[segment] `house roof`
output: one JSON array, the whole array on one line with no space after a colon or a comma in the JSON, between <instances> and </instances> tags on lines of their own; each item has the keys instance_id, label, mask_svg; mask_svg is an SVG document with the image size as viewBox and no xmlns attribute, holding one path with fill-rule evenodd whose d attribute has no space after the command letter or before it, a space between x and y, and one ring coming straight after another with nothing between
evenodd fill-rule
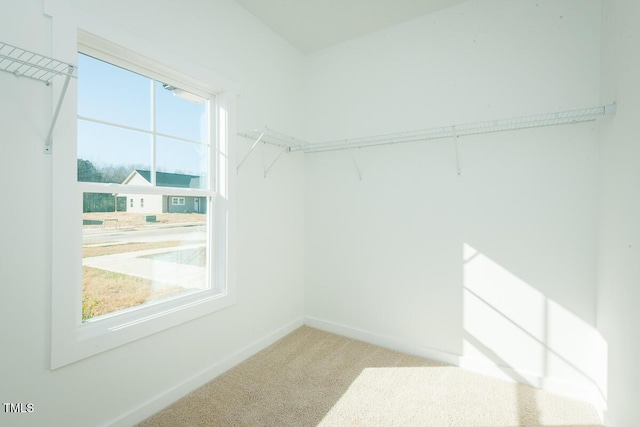
<instances>
[{"instance_id":1,"label":"house roof","mask_svg":"<svg viewBox=\"0 0 640 427\"><path fill-rule=\"evenodd\" d=\"M195 188L200 188L200 181L203 176L161 172L156 172L156 186L163 187ZM151 172L147 170L143 170L136 169L132 173L124 182L125 185L130 181L131 177L136 173L143 177L146 181L151 182Z\"/></svg>"}]
</instances>

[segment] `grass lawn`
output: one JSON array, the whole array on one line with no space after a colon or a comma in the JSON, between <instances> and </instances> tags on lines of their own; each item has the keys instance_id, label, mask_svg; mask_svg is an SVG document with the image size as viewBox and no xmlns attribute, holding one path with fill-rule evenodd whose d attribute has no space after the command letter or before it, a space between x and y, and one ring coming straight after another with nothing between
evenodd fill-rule
<instances>
[{"instance_id":1,"label":"grass lawn","mask_svg":"<svg viewBox=\"0 0 640 427\"><path fill-rule=\"evenodd\" d=\"M99 316L140 305L146 302L179 294L185 290L183 287L177 287L154 289L151 280L138 277L84 266L83 271L83 298L82 317L83 321ZM152 249L178 246L185 243L180 241L161 241L159 242L135 242L123 244L112 244L104 246L91 246L83 247L83 257L90 257Z\"/></svg>"},{"instance_id":2,"label":"grass lawn","mask_svg":"<svg viewBox=\"0 0 640 427\"><path fill-rule=\"evenodd\" d=\"M82 313L83 321L95 317L115 312L140 305L146 302L172 296L184 292L185 288L177 286L169 288L165 287L155 288L150 280L130 275L122 274L85 266L83 270L83 308ZM84 229L103 228L102 223L105 219L117 219L119 228L142 229L159 225L200 224L206 224L207 220L206 214L191 213L167 213L155 214L156 222L146 222L144 214L138 213L116 212L83 213L83 220L99 221L98 225L83 225ZM89 245L83 246L83 258L153 249L174 247L199 242L195 241L183 241L133 242L128 243L106 242L100 245ZM108 222L104 228L115 228L115 222Z\"/></svg>"},{"instance_id":3,"label":"grass lawn","mask_svg":"<svg viewBox=\"0 0 640 427\"><path fill-rule=\"evenodd\" d=\"M83 267L83 305L82 316L84 321L94 317L133 307L155 299L172 296L183 292L184 288L178 287L154 289L150 280L137 277L89 267Z\"/></svg>"}]
</instances>

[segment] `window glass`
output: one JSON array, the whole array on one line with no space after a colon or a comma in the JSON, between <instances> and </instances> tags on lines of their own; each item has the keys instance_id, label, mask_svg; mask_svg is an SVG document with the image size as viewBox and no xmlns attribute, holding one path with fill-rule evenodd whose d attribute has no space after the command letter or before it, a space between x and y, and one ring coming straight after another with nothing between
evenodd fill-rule
<instances>
[{"instance_id":1,"label":"window glass","mask_svg":"<svg viewBox=\"0 0 640 427\"><path fill-rule=\"evenodd\" d=\"M78 181L114 183L123 183L134 169L150 169L152 157L152 135L147 133L133 131L119 127L101 124L79 119L78 124Z\"/></svg>"},{"instance_id":2,"label":"window glass","mask_svg":"<svg viewBox=\"0 0 640 427\"><path fill-rule=\"evenodd\" d=\"M205 143L208 138L207 104L205 99L189 92L175 87L175 86L155 81L155 108L156 128L159 133L174 137L186 139L196 142Z\"/></svg>"},{"instance_id":3,"label":"window glass","mask_svg":"<svg viewBox=\"0 0 640 427\"><path fill-rule=\"evenodd\" d=\"M140 200L140 206L165 206L168 195L145 196L104 193L83 193L83 220L82 275L83 280L82 311L83 321L120 311L207 289L207 245L206 198L199 198L203 212L197 213L183 209L174 209L164 212L145 215L132 209L121 211L127 198ZM181 208L185 206L183 196Z\"/></svg>"},{"instance_id":4,"label":"window glass","mask_svg":"<svg viewBox=\"0 0 640 427\"><path fill-rule=\"evenodd\" d=\"M211 245L208 237L212 219L209 202L214 194L208 184L210 151L208 114L209 102L203 98L85 55L79 54L79 61L83 71L79 75L77 168L83 204L82 317L83 322L99 319L103 316L212 288L208 278L213 277L207 253ZM86 189L87 183L111 183L104 193ZM179 194L193 189L210 191L192 195ZM151 188L141 194L139 187Z\"/></svg>"},{"instance_id":5,"label":"window glass","mask_svg":"<svg viewBox=\"0 0 640 427\"><path fill-rule=\"evenodd\" d=\"M191 176L191 180L173 184L181 187L196 188L208 188L207 160L208 156L208 147L203 144L182 141L176 139L158 136L156 144L157 168L158 173L157 178L158 185L165 186L161 183L163 178L160 174L160 172L167 174L174 173Z\"/></svg>"},{"instance_id":6,"label":"window glass","mask_svg":"<svg viewBox=\"0 0 640 427\"><path fill-rule=\"evenodd\" d=\"M152 80L148 78L83 54L78 54L78 115L145 130L150 130L152 122L151 96Z\"/></svg>"}]
</instances>

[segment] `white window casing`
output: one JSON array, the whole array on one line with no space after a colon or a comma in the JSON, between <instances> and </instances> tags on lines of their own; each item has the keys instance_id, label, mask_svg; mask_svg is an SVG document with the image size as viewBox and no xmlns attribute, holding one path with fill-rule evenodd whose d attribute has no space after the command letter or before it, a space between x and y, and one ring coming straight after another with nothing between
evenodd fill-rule
<instances>
[{"instance_id":1,"label":"white window casing","mask_svg":"<svg viewBox=\"0 0 640 427\"><path fill-rule=\"evenodd\" d=\"M171 83L191 92L215 100L211 103L210 116L212 133L209 178L211 191L188 188L178 192L171 190L178 197L197 196L207 198L210 215L210 242L209 271L211 288L154 304L125 310L101 317L95 321L82 323L82 231L81 226L82 192L112 192L117 185L77 181L76 124L76 82L72 81L53 136L52 163L52 290L51 294L52 312L51 370L111 349L232 305L235 301L233 244L234 205L229 201L234 189L235 177L227 172L232 170L228 164L233 160L232 139L235 134L235 111L237 90L232 83L219 78L195 64L187 64L154 46L88 18L56 0L45 0L45 10L53 19L53 55L73 60L79 50L116 65L137 71L151 78ZM166 195L166 188L152 186L141 186L127 189L129 194L150 195ZM54 83L54 91L61 89ZM182 70L190 70L189 75Z\"/></svg>"}]
</instances>

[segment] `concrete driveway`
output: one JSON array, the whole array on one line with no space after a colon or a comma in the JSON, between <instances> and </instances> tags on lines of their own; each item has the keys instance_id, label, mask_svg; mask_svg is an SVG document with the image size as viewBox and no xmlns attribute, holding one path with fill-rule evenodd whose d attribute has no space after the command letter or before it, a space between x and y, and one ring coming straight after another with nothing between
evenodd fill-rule
<instances>
[{"instance_id":1,"label":"concrete driveway","mask_svg":"<svg viewBox=\"0 0 640 427\"><path fill-rule=\"evenodd\" d=\"M152 281L152 286L157 288L178 286L188 289L206 288L206 268L198 260L206 249L205 244L192 244L182 246L145 250L84 258L83 265L108 271L144 278Z\"/></svg>"}]
</instances>

